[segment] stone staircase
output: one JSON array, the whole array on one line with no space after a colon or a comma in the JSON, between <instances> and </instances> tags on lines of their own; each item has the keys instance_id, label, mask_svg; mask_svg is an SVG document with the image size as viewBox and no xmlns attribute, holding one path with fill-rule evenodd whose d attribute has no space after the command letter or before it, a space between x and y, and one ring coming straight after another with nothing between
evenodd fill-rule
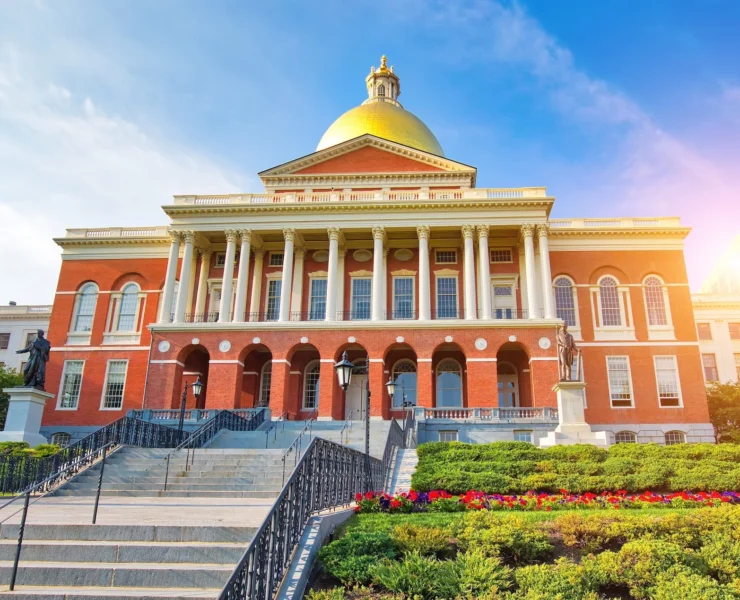
<instances>
[{"instance_id":1,"label":"stone staircase","mask_svg":"<svg viewBox=\"0 0 740 600\"><path fill-rule=\"evenodd\" d=\"M168 497L191 497L276 498L282 489L282 450L248 449L228 446L224 448L197 449L194 460L187 470L185 466L187 453L181 450L171 459L168 479L167 490L163 491L166 467L164 458L170 450L125 447L111 455L106 461L101 496ZM98 482L100 465L96 465L82 473L53 493L57 496L95 496Z\"/></svg>"},{"instance_id":2,"label":"stone staircase","mask_svg":"<svg viewBox=\"0 0 740 600\"><path fill-rule=\"evenodd\" d=\"M129 600L146 598L195 599L217 598L257 530L251 527L120 525L31 525L26 526L24 543L14 592L7 591L7 587L0 588L0 595L23 600L78 600L109 599ZM18 525L3 524L0 528L0 582L5 586L9 583L18 534Z\"/></svg>"},{"instance_id":3,"label":"stone staircase","mask_svg":"<svg viewBox=\"0 0 740 600\"><path fill-rule=\"evenodd\" d=\"M416 449L400 449L395 464L390 486L390 493L395 494L395 493L406 492L411 489L411 477L415 471L418 463L418 458Z\"/></svg>"}]
</instances>

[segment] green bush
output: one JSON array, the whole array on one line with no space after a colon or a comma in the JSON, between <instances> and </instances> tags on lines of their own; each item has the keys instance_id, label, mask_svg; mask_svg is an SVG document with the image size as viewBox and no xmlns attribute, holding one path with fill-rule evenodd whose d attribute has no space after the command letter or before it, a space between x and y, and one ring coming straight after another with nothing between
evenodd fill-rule
<instances>
[{"instance_id":1,"label":"green bush","mask_svg":"<svg viewBox=\"0 0 740 600\"><path fill-rule=\"evenodd\" d=\"M711 534L705 539L699 552L706 565L710 575L711 575L723 583L729 583L735 579L740 578L740 541L733 539L727 535L715 532Z\"/></svg>"},{"instance_id":2,"label":"green bush","mask_svg":"<svg viewBox=\"0 0 740 600\"><path fill-rule=\"evenodd\" d=\"M415 551L424 556L439 556L450 552L452 548L449 532L443 529L435 527L422 527L409 524L405 524L394 527L391 536L397 547L401 552L406 553Z\"/></svg>"},{"instance_id":3,"label":"green bush","mask_svg":"<svg viewBox=\"0 0 740 600\"><path fill-rule=\"evenodd\" d=\"M309 600L345 600L345 591L341 588L334 588L330 590L322 590L318 591L314 590L309 591L306 597Z\"/></svg>"},{"instance_id":4,"label":"green bush","mask_svg":"<svg viewBox=\"0 0 740 600\"><path fill-rule=\"evenodd\" d=\"M60 451L60 446L55 444L43 444L39 445L34 448L30 448L29 444L25 442L0 442L0 456L27 456L35 458L43 458L55 454Z\"/></svg>"},{"instance_id":5,"label":"green bush","mask_svg":"<svg viewBox=\"0 0 740 600\"><path fill-rule=\"evenodd\" d=\"M323 564L327 572L345 585L366 584L371 581L370 566L383 559L395 559L398 555L398 551L392 538L387 532L350 531L346 535L322 548L319 554L319 559Z\"/></svg>"},{"instance_id":6,"label":"green bush","mask_svg":"<svg viewBox=\"0 0 740 600\"><path fill-rule=\"evenodd\" d=\"M680 566L671 568L665 572L657 575L656 584L652 589L649 596L651 600L736 600L739 596L713 579Z\"/></svg>"},{"instance_id":7,"label":"green bush","mask_svg":"<svg viewBox=\"0 0 740 600\"><path fill-rule=\"evenodd\" d=\"M525 600L598 600L597 591L600 583L599 579L594 577L593 573L584 567L563 558L558 560L553 564L527 566L517 569L515 573L516 582L519 587L519 593L515 598Z\"/></svg>"}]
</instances>

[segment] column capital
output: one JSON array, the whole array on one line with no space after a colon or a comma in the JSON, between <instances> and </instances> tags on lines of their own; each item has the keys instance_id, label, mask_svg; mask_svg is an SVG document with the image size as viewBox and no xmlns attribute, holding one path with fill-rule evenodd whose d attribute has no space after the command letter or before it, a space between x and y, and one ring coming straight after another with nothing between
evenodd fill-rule
<instances>
[{"instance_id":1,"label":"column capital","mask_svg":"<svg viewBox=\"0 0 740 600\"><path fill-rule=\"evenodd\" d=\"M296 232L294 228L284 228L282 231L284 236L284 240L293 242L295 240Z\"/></svg>"},{"instance_id":2,"label":"column capital","mask_svg":"<svg viewBox=\"0 0 740 600\"><path fill-rule=\"evenodd\" d=\"M247 244L251 244L252 235L252 231L249 229L239 229L238 232L242 242L246 242Z\"/></svg>"},{"instance_id":3,"label":"column capital","mask_svg":"<svg viewBox=\"0 0 740 600\"><path fill-rule=\"evenodd\" d=\"M521 226L521 232L523 237L533 237L535 229L535 225L530 223L526 223Z\"/></svg>"},{"instance_id":4,"label":"column capital","mask_svg":"<svg viewBox=\"0 0 740 600\"><path fill-rule=\"evenodd\" d=\"M180 231L174 230L170 228L168 228L168 235L170 239L171 243L179 243L181 240L182 235Z\"/></svg>"},{"instance_id":5,"label":"column capital","mask_svg":"<svg viewBox=\"0 0 740 600\"><path fill-rule=\"evenodd\" d=\"M253 250L253 253L256 258L263 259L266 252L267 251L263 248L257 248Z\"/></svg>"},{"instance_id":6,"label":"column capital","mask_svg":"<svg viewBox=\"0 0 740 600\"><path fill-rule=\"evenodd\" d=\"M549 223L545 223L541 224L537 224L536 229L538 237L547 237L549 233L550 227Z\"/></svg>"},{"instance_id":7,"label":"column capital","mask_svg":"<svg viewBox=\"0 0 740 600\"><path fill-rule=\"evenodd\" d=\"M479 224L475 226L475 227L479 241L482 238L488 238L489 234L490 226L487 224Z\"/></svg>"},{"instance_id":8,"label":"column capital","mask_svg":"<svg viewBox=\"0 0 740 600\"><path fill-rule=\"evenodd\" d=\"M426 225L418 225L416 231L417 229L417 235L419 239L427 239L427 241L430 237L430 226Z\"/></svg>"},{"instance_id":9,"label":"column capital","mask_svg":"<svg viewBox=\"0 0 740 600\"><path fill-rule=\"evenodd\" d=\"M463 238L467 239L468 238L472 239L474 234L474 226L472 225L464 225L461 227Z\"/></svg>"},{"instance_id":10,"label":"column capital","mask_svg":"<svg viewBox=\"0 0 740 600\"><path fill-rule=\"evenodd\" d=\"M180 232L183 242L193 244L195 241L195 231L191 230L186 230Z\"/></svg>"},{"instance_id":11,"label":"column capital","mask_svg":"<svg viewBox=\"0 0 740 600\"><path fill-rule=\"evenodd\" d=\"M299 258L302 259L304 258L307 251L307 249L303 246L299 247L294 248L294 254L295 258Z\"/></svg>"},{"instance_id":12,"label":"column capital","mask_svg":"<svg viewBox=\"0 0 740 600\"><path fill-rule=\"evenodd\" d=\"M209 247L205 248L206 247L202 247L197 249L199 255L200 255L203 260L210 260L211 257L213 253L213 249Z\"/></svg>"},{"instance_id":13,"label":"column capital","mask_svg":"<svg viewBox=\"0 0 740 600\"><path fill-rule=\"evenodd\" d=\"M235 243L238 241L239 235L239 230L228 229L224 231L226 238L227 242Z\"/></svg>"},{"instance_id":14,"label":"column capital","mask_svg":"<svg viewBox=\"0 0 740 600\"><path fill-rule=\"evenodd\" d=\"M327 230L328 236L330 240L335 241L339 241L341 233L341 232L340 228L336 227L328 227Z\"/></svg>"},{"instance_id":15,"label":"column capital","mask_svg":"<svg viewBox=\"0 0 740 600\"><path fill-rule=\"evenodd\" d=\"M376 240L381 239L379 240L384 240L385 238L385 230L384 226L381 226L377 225L372 227L372 231L373 239Z\"/></svg>"}]
</instances>

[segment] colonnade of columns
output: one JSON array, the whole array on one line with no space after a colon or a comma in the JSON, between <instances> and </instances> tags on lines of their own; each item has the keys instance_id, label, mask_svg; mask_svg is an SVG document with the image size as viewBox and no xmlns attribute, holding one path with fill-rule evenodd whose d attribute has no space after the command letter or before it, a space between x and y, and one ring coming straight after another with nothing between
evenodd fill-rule
<instances>
[{"instance_id":1,"label":"colonnade of columns","mask_svg":"<svg viewBox=\"0 0 740 600\"><path fill-rule=\"evenodd\" d=\"M255 254L248 320L259 320L265 249L252 247L252 231L243 229L225 231L226 247L218 321L241 323L247 320L247 295L250 255ZM462 225L463 251L463 294L465 319L492 319L489 225ZM549 226L545 224L523 224L520 229L524 250L524 269L527 293L528 318L555 318L555 304L552 287L548 240ZM195 231L172 231L171 242L159 322L185 322L187 303L195 272ZM295 247L296 231L292 228L285 228L282 233L285 241L281 282L280 306L276 316L278 321L289 321L292 313L300 312L303 289L303 268L305 249ZM341 232L338 227L329 227L327 231L329 240L329 252L327 268L327 289L325 321L335 321L344 296L344 259L346 250L340 246ZM384 226L372 226L373 258L371 312L371 321L384 320L387 300L387 261L386 232ZM418 320L431 320L430 229L429 225L419 225L416 230L419 244L418 265ZM198 248L200 260L194 313L200 314L204 312L212 253L210 248ZM179 292L171 315L177 277L177 265L182 246L182 261L179 276ZM233 267L238 244L240 248L235 296ZM538 239L539 262L541 282L537 284L535 234ZM541 290L543 312L539 312L538 290ZM478 248L478 266L476 270L476 240Z\"/></svg>"}]
</instances>

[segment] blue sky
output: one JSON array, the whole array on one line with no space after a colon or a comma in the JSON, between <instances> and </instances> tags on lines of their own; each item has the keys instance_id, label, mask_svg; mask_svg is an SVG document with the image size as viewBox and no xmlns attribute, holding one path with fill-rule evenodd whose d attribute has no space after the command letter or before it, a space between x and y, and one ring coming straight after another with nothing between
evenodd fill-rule
<instances>
[{"instance_id":1,"label":"blue sky","mask_svg":"<svg viewBox=\"0 0 740 600\"><path fill-rule=\"evenodd\" d=\"M260 190L256 172L312 151L333 119L365 99L364 76L384 52L402 79L402 104L430 125L449 157L479 167L479 186L545 186L557 199L553 217L678 215L694 229L687 242L687 262L693 289L697 289L716 259L740 230L740 38L740 3L730 0L573 1L403 0L297 2L94 0L0 2L0 221L5 225L0 247L3 256L23 256L23 260L4 260L0 302L51 303L59 266L58 248L49 240L72 227L164 224L160 207L175 193L219 193ZM23 213L38 210L32 224Z\"/></svg>"}]
</instances>

